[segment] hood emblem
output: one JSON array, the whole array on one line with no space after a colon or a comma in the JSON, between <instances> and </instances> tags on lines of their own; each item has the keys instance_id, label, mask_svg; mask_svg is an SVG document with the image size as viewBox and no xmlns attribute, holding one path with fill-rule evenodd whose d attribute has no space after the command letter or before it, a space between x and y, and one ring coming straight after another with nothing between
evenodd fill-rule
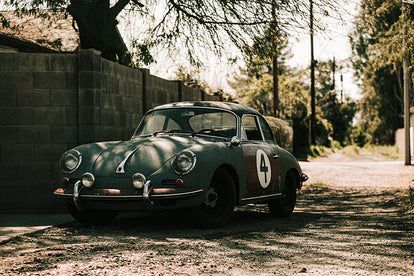
<instances>
[{"instance_id":1,"label":"hood emblem","mask_svg":"<svg viewBox=\"0 0 414 276\"><path fill-rule=\"evenodd\" d=\"M138 147L136 148L128 154L124 160L119 164L116 170L116 173L121 174L125 174L125 165L126 163L129 159L136 151L140 149L140 147Z\"/></svg>"}]
</instances>

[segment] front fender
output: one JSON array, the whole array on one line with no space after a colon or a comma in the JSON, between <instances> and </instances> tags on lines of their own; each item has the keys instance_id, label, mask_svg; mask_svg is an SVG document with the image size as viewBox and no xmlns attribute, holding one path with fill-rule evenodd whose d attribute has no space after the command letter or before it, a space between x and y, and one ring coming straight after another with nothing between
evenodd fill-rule
<instances>
[{"instance_id":1,"label":"front fender","mask_svg":"<svg viewBox=\"0 0 414 276\"><path fill-rule=\"evenodd\" d=\"M179 175L173 170L172 163L173 158L167 162L160 168L149 176L148 177L155 187L165 187L165 180L171 180L168 185L174 185L173 180L182 179L183 181L182 188L203 188L205 195L209 187L214 174L217 169L224 166L231 166L236 173L240 183L245 179L245 169L244 165L243 152L240 146L235 147L229 146L229 142L214 142L203 145L196 145L186 149L195 153L196 157L196 164L194 168L190 173L183 175ZM243 185L240 185L237 189L244 191Z\"/></svg>"}]
</instances>

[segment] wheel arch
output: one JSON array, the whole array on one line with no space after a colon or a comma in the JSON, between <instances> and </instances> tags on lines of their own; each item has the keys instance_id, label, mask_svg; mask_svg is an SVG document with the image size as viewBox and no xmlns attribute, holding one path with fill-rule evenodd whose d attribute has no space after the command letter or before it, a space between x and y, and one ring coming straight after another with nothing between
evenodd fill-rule
<instances>
[{"instance_id":1,"label":"wheel arch","mask_svg":"<svg viewBox=\"0 0 414 276\"><path fill-rule=\"evenodd\" d=\"M301 185L299 172L294 168L292 168L288 170L285 176L285 180L288 175L293 175L294 178L295 176L296 182L296 189L299 190L300 190L302 185Z\"/></svg>"},{"instance_id":2,"label":"wheel arch","mask_svg":"<svg viewBox=\"0 0 414 276\"><path fill-rule=\"evenodd\" d=\"M228 164L222 164L222 165L218 167L213 175L220 169L222 169L226 171L230 175L234 182L236 194L235 196L236 200L236 205L239 201L240 189L240 185L239 178L237 172L234 167Z\"/></svg>"}]
</instances>

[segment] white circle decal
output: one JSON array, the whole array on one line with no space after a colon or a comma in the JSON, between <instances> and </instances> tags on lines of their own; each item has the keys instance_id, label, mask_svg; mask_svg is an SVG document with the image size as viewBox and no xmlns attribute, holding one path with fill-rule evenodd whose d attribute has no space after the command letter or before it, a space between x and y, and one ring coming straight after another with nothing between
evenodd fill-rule
<instances>
[{"instance_id":1,"label":"white circle decal","mask_svg":"<svg viewBox=\"0 0 414 276\"><path fill-rule=\"evenodd\" d=\"M260 183L260 184L263 188L267 188L269 186L271 178L271 167L269 159L266 153L262 150L257 150L256 154L256 158L257 172Z\"/></svg>"}]
</instances>

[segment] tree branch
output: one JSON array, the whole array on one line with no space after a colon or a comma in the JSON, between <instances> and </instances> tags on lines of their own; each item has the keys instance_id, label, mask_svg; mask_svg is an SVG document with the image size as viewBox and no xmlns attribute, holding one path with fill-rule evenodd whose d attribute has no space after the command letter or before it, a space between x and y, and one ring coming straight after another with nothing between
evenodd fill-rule
<instances>
[{"instance_id":1,"label":"tree branch","mask_svg":"<svg viewBox=\"0 0 414 276\"><path fill-rule=\"evenodd\" d=\"M122 11L129 2L129 0L120 0L110 9L111 11L111 16L114 20L116 18L118 14ZM133 1L134 3L137 1Z\"/></svg>"},{"instance_id":2,"label":"tree branch","mask_svg":"<svg viewBox=\"0 0 414 276\"><path fill-rule=\"evenodd\" d=\"M186 15L186 16L195 20L200 24L205 25L231 25L246 26L250 26L268 24L271 22L270 20L249 22L241 22L221 21L211 21L205 20L200 17L193 14L184 9L178 4L173 0L169 0L169 3L178 11Z\"/></svg>"}]
</instances>

